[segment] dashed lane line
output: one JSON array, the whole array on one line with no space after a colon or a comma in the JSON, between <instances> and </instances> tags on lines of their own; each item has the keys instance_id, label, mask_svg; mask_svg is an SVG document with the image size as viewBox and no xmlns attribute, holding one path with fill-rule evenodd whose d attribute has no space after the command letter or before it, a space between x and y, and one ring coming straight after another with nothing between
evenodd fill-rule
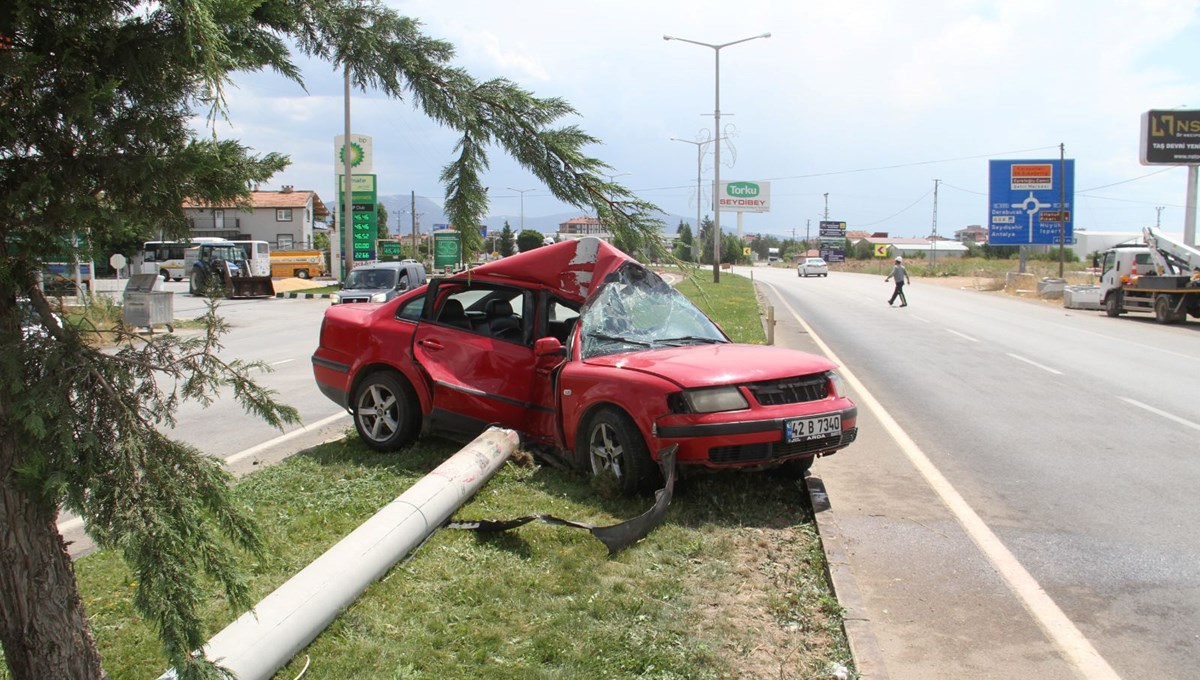
<instances>
[{"instance_id":1,"label":"dashed lane line","mask_svg":"<svg viewBox=\"0 0 1200 680\"><path fill-rule=\"evenodd\" d=\"M1192 429L1200 431L1200 424L1187 420L1138 401L1124 397L1117 397L1130 404Z\"/></svg>"},{"instance_id":2,"label":"dashed lane line","mask_svg":"<svg viewBox=\"0 0 1200 680\"><path fill-rule=\"evenodd\" d=\"M975 338L955 330L947 328L946 331L950 333L960 337L971 342L980 342Z\"/></svg>"},{"instance_id":3,"label":"dashed lane line","mask_svg":"<svg viewBox=\"0 0 1200 680\"><path fill-rule=\"evenodd\" d=\"M1117 679L1121 678L1033 577L1015 557L898 423L873 396L851 371L819 337L774 286L764 283L776 296L828 358L841 366L839 372L858 394L863 403L877 418L975 543L1054 644L1059 648L1081 676L1094 680Z\"/></svg>"},{"instance_id":4,"label":"dashed lane line","mask_svg":"<svg viewBox=\"0 0 1200 680\"><path fill-rule=\"evenodd\" d=\"M1056 375L1063 375L1063 372L1032 360L1012 353L1007 353L1011 358L1018 360L1053 374Z\"/></svg>"}]
</instances>

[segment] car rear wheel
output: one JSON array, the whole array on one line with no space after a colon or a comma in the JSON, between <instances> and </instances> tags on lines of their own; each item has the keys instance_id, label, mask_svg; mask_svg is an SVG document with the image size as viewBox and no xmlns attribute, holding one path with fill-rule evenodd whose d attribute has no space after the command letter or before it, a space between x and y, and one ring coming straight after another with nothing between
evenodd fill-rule
<instances>
[{"instance_id":1,"label":"car rear wheel","mask_svg":"<svg viewBox=\"0 0 1200 680\"><path fill-rule=\"evenodd\" d=\"M382 371L374 373L365 378L358 387L353 400L355 426L360 437L367 446L380 452L393 452L409 444L418 435L419 407L415 393L405 381L394 373Z\"/></svg>"},{"instance_id":2,"label":"car rear wheel","mask_svg":"<svg viewBox=\"0 0 1200 680\"><path fill-rule=\"evenodd\" d=\"M653 491L661 481L661 473L652 458L637 426L627 414L615 408L605 408L596 412L590 419L584 431L584 449L593 476L610 472L615 476L621 494L632 496Z\"/></svg>"},{"instance_id":3,"label":"car rear wheel","mask_svg":"<svg viewBox=\"0 0 1200 680\"><path fill-rule=\"evenodd\" d=\"M302 279L309 279L309 273L307 269L301 269L294 272L296 277Z\"/></svg>"}]
</instances>

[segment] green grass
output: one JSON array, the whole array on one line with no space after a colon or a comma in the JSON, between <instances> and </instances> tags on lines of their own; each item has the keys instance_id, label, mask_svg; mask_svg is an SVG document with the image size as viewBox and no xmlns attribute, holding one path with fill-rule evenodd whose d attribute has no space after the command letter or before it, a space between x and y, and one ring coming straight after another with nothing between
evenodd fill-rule
<instances>
[{"instance_id":1,"label":"green grass","mask_svg":"<svg viewBox=\"0 0 1200 680\"><path fill-rule=\"evenodd\" d=\"M765 344L765 334L753 284L750 279L723 271L720 276L720 283L713 283L711 271L700 271L684 272L684 280L678 283L675 287L718 323L734 342Z\"/></svg>"},{"instance_id":2,"label":"green grass","mask_svg":"<svg viewBox=\"0 0 1200 680\"><path fill-rule=\"evenodd\" d=\"M841 610L828 586L823 555L805 492L793 482L767 474L724 473L683 479L664 524L637 545L611 558L602 544L584 531L536 523L493 536L443 528L361 597L275 677L293 678L311 661L305 678L693 678L826 677L831 663L852 666L841 626ZM233 493L256 514L268 540L268 558L247 563L255 600L267 595L460 447L432 437L395 456L368 451L350 432L343 440L310 450L240 480ZM536 512L605 526L643 513L651 500L616 498L583 474L524 463L523 455L510 462L455 515L459 518L509 518ZM116 555L102 551L75 563L80 586L106 669L113 679L154 677L165 668L154 633L133 611L130 575ZM679 286L718 318L735 340L761 342L762 329L750 280L723 272L719 286L700 276ZM211 636L235 618L220 598L213 598L203 614Z\"/></svg>"},{"instance_id":3,"label":"green grass","mask_svg":"<svg viewBox=\"0 0 1200 680\"><path fill-rule=\"evenodd\" d=\"M311 294L325 294L338 292L342 288L337 285L328 285L316 288L307 288L295 291L293 292Z\"/></svg>"}]
</instances>

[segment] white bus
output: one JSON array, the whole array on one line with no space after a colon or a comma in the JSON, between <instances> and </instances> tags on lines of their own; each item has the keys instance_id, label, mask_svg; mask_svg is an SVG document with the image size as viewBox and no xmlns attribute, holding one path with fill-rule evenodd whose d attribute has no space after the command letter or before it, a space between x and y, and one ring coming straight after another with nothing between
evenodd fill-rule
<instances>
[{"instance_id":1,"label":"white bus","mask_svg":"<svg viewBox=\"0 0 1200 680\"><path fill-rule=\"evenodd\" d=\"M225 239L209 237L197 237L189 240L167 241L148 241L144 243L141 252L141 265L139 273L148 274L158 274L166 280L181 281L188 274L185 270L185 249L201 243L225 241Z\"/></svg>"}]
</instances>

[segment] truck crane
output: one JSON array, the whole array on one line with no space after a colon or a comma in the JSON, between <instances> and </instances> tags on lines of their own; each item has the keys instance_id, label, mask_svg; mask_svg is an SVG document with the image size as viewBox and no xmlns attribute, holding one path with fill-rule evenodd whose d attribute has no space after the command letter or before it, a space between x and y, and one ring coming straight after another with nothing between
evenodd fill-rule
<instances>
[{"instance_id":1,"label":"truck crane","mask_svg":"<svg viewBox=\"0 0 1200 680\"><path fill-rule=\"evenodd\" d=\"M1159 323L1167 324L1181 322L1189 315L1200 319L1200 249L1168 237L1151 226L1143 230L1143 243L1119 244L1105 252L1100 283L1101 300L1108 316L1116 317L1126 312L1152 312Z\"/></svg>"}]
</instances>

